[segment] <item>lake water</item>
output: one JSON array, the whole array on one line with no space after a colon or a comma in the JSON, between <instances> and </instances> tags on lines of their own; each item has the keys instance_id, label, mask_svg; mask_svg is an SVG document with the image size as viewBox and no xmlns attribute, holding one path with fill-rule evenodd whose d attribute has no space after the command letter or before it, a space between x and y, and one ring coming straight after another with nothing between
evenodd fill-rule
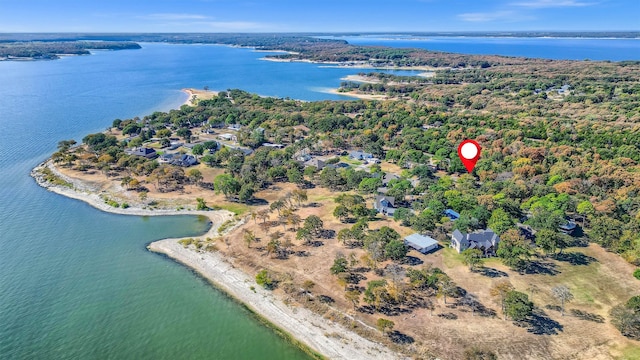
<instances>
[{"instance_id":1,"label":"lake water","mask_svg":"<svg viewBox=\"0 0 640 360\"><path fill-rule=\"evenodd\" d=\"M640 39L604 39L582 38L535 38L499 37L465 37L443 36L426 37L414 36L382 35L365 35L363 36L329 37L345 40L354 45L367 45L384 46L400 48L418 48L439 51L470 54L500 55L539 58L578 60L609 60L613 61L632 60L640 60Z\"/></svg>"},{"instance_id":2,"label":"lake water","mask_svg":"<svg viewBox=\"0 0 640 360\"><path fill-rule=\"evenodd\" d=\"M328 68L302 63L280 63L257 60L266 54L249 50L217 46L144 44L142 51L97 52L93 55L42 62L0 62L0 359L301 359L307 356L261 325L244 309L185 268L145 249L146 243L165 237L193 236L204 232L208 225L195 217L129 217L103 213L83 203L50 193L38 187L28 175L31 169L53 152L59 140L72 138L79 140L88 133L104 130L116 118L128 118L177 107L188 97L179 90L188 87L217 89L238 88L261 94L310 100L347 98L321 92L338 86L341 78L361 70ZM462 52L486 53L480 44L478 48L457 45ZM386 45L404 46L402 42L364 39ZM578 58L597 57L579 53ZM556 57L549 47L549 57ZM420 43L408 40L414 46Z\"/></svg>"}]
</instances>

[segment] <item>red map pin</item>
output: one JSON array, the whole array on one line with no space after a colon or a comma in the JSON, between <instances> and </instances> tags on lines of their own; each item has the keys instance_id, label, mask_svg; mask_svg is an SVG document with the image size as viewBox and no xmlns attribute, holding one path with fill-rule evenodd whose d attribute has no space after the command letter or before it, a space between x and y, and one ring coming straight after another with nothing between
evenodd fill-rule
<instances>
[{"instance_id":1,"label":"red map pin","mask_svg":"<svg viewBox=\"0 0 640 360\"><path fill-rule=\"evenodd\" d=\"M472 172L480 156L481 151L481 147L476 141L472 140L463 140L458 147L458 154L462 162L470 174Z\"/></svg>"}]
</instances>

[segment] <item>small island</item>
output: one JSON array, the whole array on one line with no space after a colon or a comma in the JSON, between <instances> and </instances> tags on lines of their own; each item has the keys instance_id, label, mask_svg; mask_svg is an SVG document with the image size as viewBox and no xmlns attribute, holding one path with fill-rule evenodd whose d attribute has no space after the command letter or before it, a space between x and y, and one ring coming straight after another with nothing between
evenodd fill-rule
<instances>
[{"instance_id":1,"label":"small island","mask_svg":"<svg viewBox=\"0 0 640 360\"><path fill-rule=\"evenodd\" d=\"M141 118L114 120L107 132L86 135L81 142L62 140L56 153L31 173L39 184L56 192L88 202L105 211L136 215L196 214L209 217L213 225L207 234L195 238L161 240L148 247L187 265L242 302L318 358L479 358L511 357L539 359L575 356L608 359L636 353L640 331L638 307L640 289L639 188L640 184L639 119L640 62L581 62L439 54L417 55L412 50L399 52L411 66L439 66L429 78L363 73L345 80L338 91L349 94L382 96L377 100L307 102L258 96L237 89L215 92L189 90L189 103L167 113L157 112ZM470 175L457 157L457 143L471 137L483 145L482 157ZM317 52L313 57L292 54L276 55L282 59L334 61ZM278 45L285 50L305 54L305 48ZM376 49L376 57L396 50ZM384 66L403 66L397 59Z\"/></svg>"}]
</instances>

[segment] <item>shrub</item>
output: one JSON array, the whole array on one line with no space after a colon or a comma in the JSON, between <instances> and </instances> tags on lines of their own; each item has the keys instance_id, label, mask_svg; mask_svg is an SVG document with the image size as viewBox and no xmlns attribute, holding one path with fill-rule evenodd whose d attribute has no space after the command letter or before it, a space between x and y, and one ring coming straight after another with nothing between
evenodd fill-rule
<instances>
[{"instance_id":1,"label":"shrub","mask_svg":"<svg viewBox=\"0 0 640 360\"><path fill-rule=\"evenodd\" d=\"M635 270L633 274L633 275L636 279L640 280L640 268L639 268Z\"/></svg>"},{"instance_id":2,"label":"shrub","mask_svg":"<svg viewBox=\"0 0 640 360\"><path fill-rule=\"evenodd\" d=\"M275 282L270 273L265 269L264 269L257 273L256 278L256 283L269 290L275 288Z\"/></svg>"},{"instance_id":3,"label":"shrub","mask_svg":"<svg viewBox=\"0 0 640 360\"><path fill-rule=\"evenodd\" d=\"M129 208L129 204L127 203L123 203L119 206L124 209Z\"/></svg>"}]
</instances>

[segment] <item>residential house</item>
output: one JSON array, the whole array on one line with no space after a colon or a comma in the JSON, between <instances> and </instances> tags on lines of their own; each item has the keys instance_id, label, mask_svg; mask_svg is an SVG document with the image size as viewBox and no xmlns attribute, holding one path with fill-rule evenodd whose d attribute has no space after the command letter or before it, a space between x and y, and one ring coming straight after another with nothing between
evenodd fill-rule
<instances>
[{"instance_id":1,"label":"residential house","mask_svg":"<svg viewBox=\"0 0 640 360\"><path fill-rule=\"evenodd\" d=\"M576 228L577 226L578 225L574 222L569 220L559 226L559 228L560 231L566 234L572 234Z\"/></svg>"},{"instance_id":2,"label":"residential house","mask_svg":"<svg viewBox=\"0 0 640 360\"><path fill-rule=\"evenodd\" d=\"M173 150L177 149L182 146L183 146L183 143L178 141L171 141L170 143L169 150Z\"/></svg>"},{"instance_id":3,"label":"residential house","mask_svg":"<svg viewBox=\"0 0 640 360\"><path fill-rule=\"evenodd\" d=\"M396 210L394 205L395 201L395 197L381 196L376 196L374 203L374 208L381 214L389 216L393 216Z\"/></svg>"},{"instance_id":4,"label":"residential house","mask_svg":"<svg viewBox=\"0 0 640 360\"><path fill-rule=\"evenodd\" d=\"M360 151L352 151L350 152L349 153L349 158L356 160L365 160L373 158L373 156L372 154Z\"/></svg>"},{"instance_id":5,"label":"residential house","mask_svg":"<svg viewBox=\"0 0 640 360\"><path fill-rule=\"evenodd\" d=\"M238 124L231 124L233 125L229 125L228 128L229 130L238 131L242 128L242 125Z\"/></svg>"},{"instance_id":6,"label":"residential house","mask_svg":"<svg viewBox=\"0 0 640 360\"><path fill-rule=\"evenodd\" d=\"M325 166L328 167L336 169L345 169L350 167L350 165L343 162L341 162L334 164L329 164Z\"/></svg>"},{"instance_id":7,"label":"residential house","mask_svg":"<svg viewBox=\"0 0 640 360\"><path fill-rule=\"evenodd\" d=\"M419 233L415 233L404 238L404 244L424 254L437 249L439 245L438 244L437 240L425 235L417 234Z\"/></svg>"},{"instance_id":8,"label":"residential house","mask_svg":"<svg viewBox=\"0 0 640 360\"><path fill-rule=\"evenodd\" d=\"M382 178L382 184L386 186L390 181L399 179L401 178L397 175L392 173L386 173Z\"/></svg>"},{"instance_id":9,"label":"residential house","mask_svg":"<svg viewBox=\"0 0 640 360\"><path fill-rule=\"evenodd\" d=\"M232 134L224 133L226 134L222 134L218 135L218 138L223 140L237 142L237 136Z\"/></svg>"},{"instance_id":10,"label":"residential house","mask_svg":"<svg viewBox=\"0 0 640 360\"><path fill-rule=\"evenodd\" d=\"M304 163L305 168L306 167L311 167L309 166L315 167L319 170L322 170L326 165L326 164L323 160L316 158L312 158Z\"/></svg>"},{"instance_id":11,"label":"residential house","mask_svg":"<svg viewBox=\"0 0 640 360\"><path fill-rule=\"evenodd\" d=\"M194 165L198 163L196 158L192 155L182 154L182 155L175 157L174 158L171 162L171 164L178 166L185 167L189 167Z\"/></svg>"},{"instance_id":12,"label":"residential house","mask_svg":"<svg viewBox=\"0 0 640 360\"><path fill-rule=\"evenodd\" d=\"M140 148L135 148L129 149L125 152L130 155L140 156L144 157L148 159L153 159L157 157L158 155L155 150L156 149L144 147L138 147Z\"/></svg>"},{"instance_id":13,"label":"residential house","mask_svg":"<svg viewBox=\"0 0 640 360\"><path fill-rule=\"evenodd\" d=\"M455 211L451 209L447 209L442 213L451 220L454 221L460 218L460 214Z\"/></svg>"},{"instance_id":14,"label":"residential house","mask_svg":"<svg viewBox=\"0 0 640 360\"><path fill-rule=\"evenodd\" d=\"M167 153L166 153L159 156L158 161L160 163L170 163L173 161L175 154Z\"/></svg>"},{"instance_id":15,"label":"residential house","mask_svg":"<svg viewBox=\"0 0 640 360\"><path fill-rule=\"evenodd\" d=\"M312 156L308 154L302 154L298 156L297 155L295 159L300 162L306 162L312 159Z\"/></svg>"},{"instance_id":16,"label":"residential house","mask_svg":"<svg viewBox=\"0 0 640 360\"><path fill-rule=\"evenodd\" d=\"M463 233L456 229L452 234L450 247L454 248L459 253L467 249L478 249L482 251L484 256L488 256L495 255L500 239L498 235L492 229L487 229L472 233Z\"/></svg>"},{"instance_id":17,"label":"residential house","mask_svg":"<svg viewBox=\"0 0 640 360\"><path fill-rule=\"evenodd\" d=\"M262 144L262 146L275 148L280 149L282 149L286 146L282 144L275 144L266 142Z\"/></svg>"}]
</instances>

